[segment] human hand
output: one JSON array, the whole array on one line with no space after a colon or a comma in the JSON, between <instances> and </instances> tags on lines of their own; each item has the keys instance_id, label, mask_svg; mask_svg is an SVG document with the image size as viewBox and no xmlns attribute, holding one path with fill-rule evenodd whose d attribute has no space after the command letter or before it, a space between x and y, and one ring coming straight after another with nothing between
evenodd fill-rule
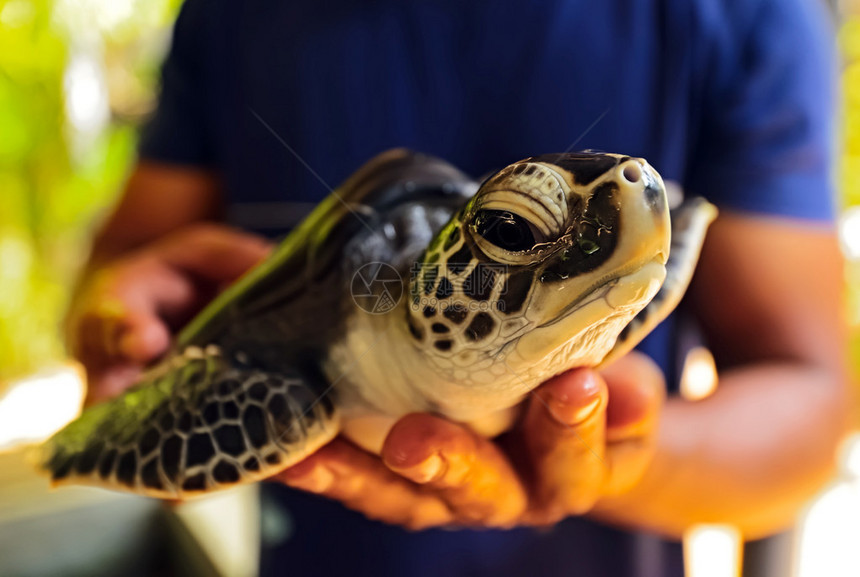
<instances>
[{"instance_id":1,"label":"human hand","mask_svg":"<svg viewBox=\"0 0 860 577\"><path fill-rule=\"evenodd\" d=\"M166 352L170 344L172 331L182 326L225 285L235 280L269 253L271 247L264 239L222 225L202 224L184 228L142 248L128 253L96 270L83 287L70 312L67 323L68 339L71 352L86 368L88 380L88 403L96 402L117 395L134 382L142 367Z\"/></svg>"},{"instance_id":2,"label":"human hand","mask_svg":"<svg viewBox=\"0 0 860 577\"><path fill-rule=\"evenodd\" d=\"M522 418L515 429L494 441L483 438L463 426L429 414L409 414L396 423L385 442L379 459L338 438L307 459L277 475L275 480L340 501L369 517L416 530L438 526L493 527L552 524L568 516L587 513L601 498L626 492L641 478L653 455L659 414L665 397L663 375L653 362L640 353L630 353L599 373L589 369L575 369L547 381L531 395Z\"/></svg>"}]
</instances>

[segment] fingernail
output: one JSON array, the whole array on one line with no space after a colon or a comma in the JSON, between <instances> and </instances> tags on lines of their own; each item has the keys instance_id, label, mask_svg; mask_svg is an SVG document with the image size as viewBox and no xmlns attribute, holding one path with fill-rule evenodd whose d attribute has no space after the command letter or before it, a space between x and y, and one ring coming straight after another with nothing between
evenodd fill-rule
<instances>
[{"instance_id":1,"label":"fingernail","mask_svg":"<svg viewBox=\"0 0 860 577\"><path fill-rule=\"evenodd\" d=\"M411 480L417 483L426 483L437 479L441 477L445 468L445 462L436 452L429 457L416 465L405 467L391 467L397 472L406 476Z\"/></svg>"},{"instance_id":2,"label":"fingernail","mask_svg":"<svg viewBox=\"0 0 860 577\"><path fill-rule=\"evenodd\" d=\"M587 420L596 411L602 401L598 398L593 401L584 407L578 408L553 399L549 401L549 411L554 419L560 423L566 425L577 424Z\"/></svg>"},{"instance_id":3,"label":"fingernail","mask_svg":"<svg viewBox=\"0 0 860 577\"><path fill-rule=\"evenodd\" d=\"M547 404L550 412L553 418L562 424L567 425L576 424L587 420L596 412L602 403L602 399L600 395L600 387L596 379L593 375L589 375L583 383L581 392L586 398L593 397L593 399L584 406L578 406L572 403L569 396L565 394L555 395L549 398Z\"/></svg>"},{"instance_id":4,"label":"fingernail","mask_svg":"<svg viewBox=\"0 0 860 577\"><path fill-rule=\"evenodd\" d=\"M285 472L284 477L288 485L313 493L323 493L331 488L335 480L334 473L329 469L320 465L315 465L310 472L295 476L291 475L289 471Z\"/></svg>"}]
</instances>

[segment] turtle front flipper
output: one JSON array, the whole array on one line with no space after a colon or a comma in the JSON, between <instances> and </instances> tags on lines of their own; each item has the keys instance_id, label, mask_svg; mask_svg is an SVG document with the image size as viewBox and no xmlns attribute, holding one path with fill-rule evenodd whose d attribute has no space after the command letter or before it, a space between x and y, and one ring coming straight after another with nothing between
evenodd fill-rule
<instances>
[{"instance_id":1,"label":"turtle front flipper","mask_svg":"<svg viewBox=\"0 0 860 577\"><path fill-rule=\"evenodd\" d=\"M40 463L55 483L89 484L161 498L187 498L205 492L264 479L305 458L332 439L339 431L338 415L331 398L322 393L324 389L298 373L276 373L227 361L215 345L202 349L192 345L148 371L140 383L116 399L85 410L82 415L48 440L42 448Z\"/></svg>"}]
</instances>

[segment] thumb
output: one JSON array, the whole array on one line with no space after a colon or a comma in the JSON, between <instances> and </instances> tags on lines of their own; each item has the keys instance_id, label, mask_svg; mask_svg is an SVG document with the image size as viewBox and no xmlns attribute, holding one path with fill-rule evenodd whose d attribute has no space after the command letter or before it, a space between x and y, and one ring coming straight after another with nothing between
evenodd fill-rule
<instances>
[{"instance_id":1,"label":"thumb","mask_svg":"<svg viewBox=\"0 0 860 577\"><path fill-rule=\"evenodd\" d=\"M200 224L161 240L160 253L168 265L206 281L219 283L232 282L263 260L271 253L273 247L266 239L221 225Z\"/></svg>"},{"instance_id":2,"label":"thumb","mask_svg":"<svg viewBox=\"0 0 860 577\"><path fill-rule=\"evenodd\" d=\"M162 319L149 311L129 311L121 320L117 347L121 356L131 361L144 364L164 354L169 347L171 338L168 328Z\"/></svg>"},{"instance_id":3,"label":"thumb","mask_svg":"<svg viewBox=\"0 0 860 577\"><path fill-rule=\"evenodd\" d=\"M518 432L530 462L526 470L531 472L532 489L539 515L532 521L538 523L553 522L571 514L581 514L589 510L600 495L606 473L605 448L605 414L607 398L606 384L599 375L588 369L577 369L555 376L534 391Z\"/></svg>"},{"instance_id":4,"label":"thumb","mask_svg":"<svg viewBox=\"0 0 860 577\"><path fill-rule=\"evenodd\" d=\"M606 459L610 470L604 490L604 495L618 495L626 492L638 482L651 462L655 452L660 413L665 399L665 380L661 370L651 359L640 353L633 352L615 362L601 372L607 384L609 400L606 413L607 429Z\"/></svg>"}]
</instances>

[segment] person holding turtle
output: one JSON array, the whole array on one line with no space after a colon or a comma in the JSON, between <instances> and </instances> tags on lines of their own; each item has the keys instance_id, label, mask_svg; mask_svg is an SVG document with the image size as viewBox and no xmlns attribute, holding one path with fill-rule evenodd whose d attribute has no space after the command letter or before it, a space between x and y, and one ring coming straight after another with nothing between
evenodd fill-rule
<instances>
[{"instance_id":1,"label":"person holding turtle","mask_svg":"<svg viewBox=\"0 0 860 577\"><path fill-rule=\"evenodd\" d=\"M265 486L265 506L286 509L295 529L289 539L264 547L261 574L378 575L682 575L680 546L670 540L695 523L731 523L752 539L789 527L799 508L829 477L844 426L847 396L840 314L841 262L833 231L832 154L833 47L825 8L814 0L588 2L549 0L528 6L440 1L313 4L186 0L177 23L157 110L143 133L139 159L119 205L96 239L86 279L69 317L72 350L87 367L92 402L112 397L131 384L144 366L166 352L176 331L223 287L267 256L271 238L293 227L310 207L375 154L398 146L433 154L476 176L529 156L586 147L643 157L690 195L702 195L721 209L706 240L694 281L682 307L632 352L600 371L582 367L552 378L536 391L513 430L493 440L433 414L409 414L394 425L377 457L339 437ZM713 397L692 404L674 396L683 342L694 325L715 355L721 384Z\"/></svg>"}]
</instances>

